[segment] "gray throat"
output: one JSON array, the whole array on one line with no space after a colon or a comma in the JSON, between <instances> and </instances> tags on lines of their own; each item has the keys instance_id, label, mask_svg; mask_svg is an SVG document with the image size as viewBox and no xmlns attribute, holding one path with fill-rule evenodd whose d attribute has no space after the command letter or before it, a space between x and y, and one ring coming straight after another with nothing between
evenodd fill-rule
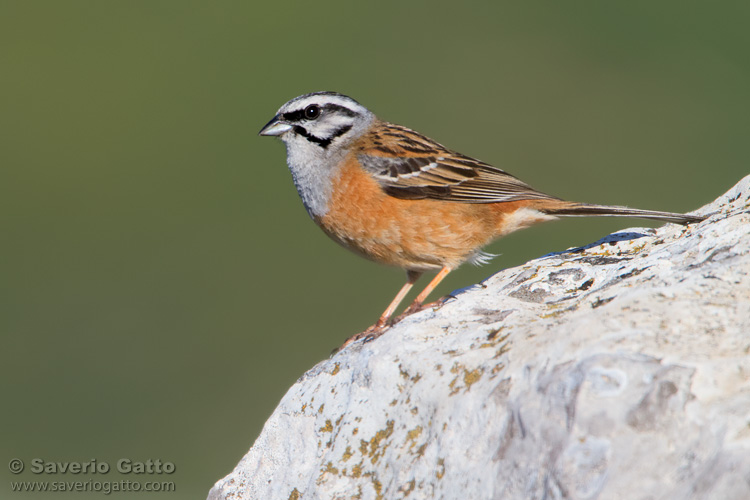
<instances>
[{"instance_id":1,"label":"gray throat","mask_svg":"<svg viewBox=\"0 0 750 500\"><path fill-rule=\"evenodd\" d=\"M310 151L310 144L298 145L287 144L287 163L292 175L295 186L309 215L314 219L324 216L328 211L328 206L333 190L334 179L339 174L341 158L336 157L340 155L325 154L318 151Z\"/></svg>"}]
</instances>

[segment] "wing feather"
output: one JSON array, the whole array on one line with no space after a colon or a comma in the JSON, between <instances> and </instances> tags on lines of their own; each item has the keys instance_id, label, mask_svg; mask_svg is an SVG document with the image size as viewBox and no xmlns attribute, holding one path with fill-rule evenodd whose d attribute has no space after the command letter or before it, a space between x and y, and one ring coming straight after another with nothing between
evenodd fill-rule
<instances>
[{"instance_id":1,"label":"wing feather","mask_svg":"<svg viewBox=\"0 0 750 500\"><path fill-rule=\"evenodd\" d=\"M468 203L491 203L535 199L558 199L540 192L507 172L480 161L449 150L441 145L407 128L382 122L371 134L369 146L361 150L358 159L363 168L375 178L388 195L406 199L421 199L425 198Z\"/></svg>"}]
</instances>

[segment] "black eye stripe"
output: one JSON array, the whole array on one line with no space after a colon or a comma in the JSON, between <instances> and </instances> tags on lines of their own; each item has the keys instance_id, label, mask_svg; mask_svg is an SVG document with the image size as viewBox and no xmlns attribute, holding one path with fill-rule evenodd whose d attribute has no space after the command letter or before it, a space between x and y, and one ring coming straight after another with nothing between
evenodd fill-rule
<instances>
[{"instance_id":1,"label":"black eye stripe","mask_svg":"<svg viewBox=\"0 0 750 500\"><path fill-rule=\"evenodd\" d=\"M298 134L306 138L310 142L314 143L325 149L330 145L333 140L347 133L352 127L350 124L336 129L328 138L321 138L314 135L309 132L302 126L295 126L294 131Z\"/></svg>"},{"instance_id":2,"label":"black eye stripe","mask_svg":"<svg viewBox=\"0 0 750 500\"><path fill-rule=\"evenodd\" d=\"M297 111L282 113L282 117L284 121L295 122L304 120L304 110L297 110Z\"/></svg>"},{"instance_id":3,"label":"black eye stripe","mask_svg":"<svg viewBox=\"0 0 750 500\"><path fill-rule=\"evenodd\" d=\"M321 114L325 112L337 113L352 118L359 116L360 114L346 107L331 103L320 106ZM308 107L301 109L284 113L280 116L286 121L293 122L299 122L305 120L305 110Z\"/></svg>"}]
</instances>

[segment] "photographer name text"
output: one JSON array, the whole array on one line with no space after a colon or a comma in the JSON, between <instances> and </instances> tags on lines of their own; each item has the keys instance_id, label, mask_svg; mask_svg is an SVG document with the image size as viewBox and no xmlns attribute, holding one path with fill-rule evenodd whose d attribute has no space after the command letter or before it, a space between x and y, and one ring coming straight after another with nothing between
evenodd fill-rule
<instances>
[{"instance_id":1,"label":"photographer name text","mask_svg":"<svg viewBox=\"0 0 750 500\"><path fill-rule=\"evenodd\" d=\"M46 461L40 458L33 458L29 463L28 470L35 474L107 474L113 469L108 462L94 459L82 462L73 461L67 462L58 462ZM149 459L145 461L136 461L126 458L121 458L115 464L115 470L122 474L171 474L175 472L175 467L174 463L167 461L155 460Z\"/></svg>"}]
</instances>

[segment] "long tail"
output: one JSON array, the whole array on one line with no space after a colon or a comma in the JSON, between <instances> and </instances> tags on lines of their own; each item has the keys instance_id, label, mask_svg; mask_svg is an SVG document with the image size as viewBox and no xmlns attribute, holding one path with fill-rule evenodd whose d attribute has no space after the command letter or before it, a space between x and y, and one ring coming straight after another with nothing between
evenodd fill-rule
<instances>
[{"instance_id":1,"label":"long tail","mask_svg":"<svg viewBox=\"0 0 750 500\"><path fill-rule=\"evenodd\" d=\"M657 220L685 225L699 222L707 218L706 216L695 215L636 209L620 206L614 206L579 203L563 202L557 206L547 206L540 208L542 212L552 215L561 216L613 216L634 217Z\"/></svg>"}]
</instances>

